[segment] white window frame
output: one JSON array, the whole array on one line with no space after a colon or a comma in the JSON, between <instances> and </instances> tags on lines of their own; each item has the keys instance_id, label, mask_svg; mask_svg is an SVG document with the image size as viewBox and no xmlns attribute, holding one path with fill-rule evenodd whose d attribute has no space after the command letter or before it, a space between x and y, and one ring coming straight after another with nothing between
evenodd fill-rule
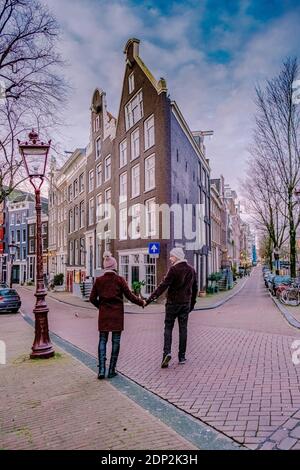
<instances>
[{"instance_id":1,"label":"white window frame","mask_svg":"<svg viewBox=\"0 0 300 470\"><path fill-rule=\"evenodd\" d=\"M104 182L109 181L111 178L111 159L111 155L109 155L105 158L104 163ZM109 161L110 163L109 165L107 165L107 161Z\"/></svg>"},{"instance_id":2,"label":"white window frame","mask_svg":"<svg viewBox=\"0 0 300 470\"><path fill-rule=\"evenodd\" d=\"M88 180L88 189L89 191L87 192L92 192L94 189L94 169L93 169L89 171ZM91 177L92 174L92 179Z\"/></svg>"},{"instance_id":3,"label":"white window frame","mask_svg":"<svg viewBox=\"0 0 300 470\"><path fill-rule=\"evenodd\" d=\"M95 149L96 155L96 159L100 158L102 149L102 144L101 139L102 138L98 137L95 142Z\"/></svg>"},{"instance_id":4,"label":"white window frame","mask_svg":"<svg viewBox=\"0 0 300 470\"><path fill-rule=\"evenodd\" d=\"M140 164L136 164L138 165L133 166L131 170L131 198L134 198L140 195ZM135 174L135 170L138 169L138 173ZM138 179L138 183L136 182Z\"/></svg>"},{"instance_id":5,"label":"white window frame","mask_svg":"<svg viewBox=\"0 0 300 470\"><path fill-rule=\"evenodd\" d=\"M142 90L139 90L127 104L126 103L125 110L125 117L126 131L128 130L136 124L139 120L143 118L143 95Z\"/></svg>"},{"instance_id":6,"label":"white window frame","mask_svg":"<svg viewBox=\"0 0 300 470\"><path fill-rule=\"evenodd\" d=\"M146 235L147 237L151 237L156 236L156 213L155 198L152 198L145 201L146 215L146 222L145 220L146 228Z\"/></svg>"},{"instance_id":7,"label":"white window frame","mask_svg":"<svg viewBox=\"0 0 300 470\"><path fill-rule=\"evenodd\" d=\"M127 207L126 207L119 210L119 240L127 240L127 230L128 226L127 221Z\"/></svg>"},{"instance_id":8,"label":"white window frame","mask_svg":"<svg viewBox=\"0 0 300 470\"><path fill-rule=\"evenodd\" d=\"M129 94L131 94L134 90L134 74L133 72L129 75L128 80L128 86Z\"/></svg>"},{"instance_id":9,"label":"white window frame","mask_svg":"<svg viewBox=\"0 0 300 470\"><path fill-rule=\"evenodd\" d=\"M99 187L102 183L102 165L100 162L96 167L96 187ZM100 171L97 170L100 168Z\"/></svg>"},{"instance_id":10,"label":"white window frame","mask_svg":"<svg viewBox=\"0 0 300 470\"><path fill-rule=\"evenodd\" d=\"M98 193L96 197L96 222L99 222L102 218L102 199L102 193ZM99 207L101 207L101 213L99 208Z\"/></svg>"},{"instance_id":11,"label":"white window frame","mask_svg":"<svg viewBox=\"0 0 300 470\"><path fill-rule=\"evenodd\" d=\"M84 218L85 214L85 202L83 199L79 204L79 228L83 228L85 224Z\"/></svg>"},{"instance_id":12,"label":"white window frame","mask_svg":"<svg viewBox=\"0 0 300 470\"><path fill-rule=\"evenodd\" d=\"M127 199L127 172L123 172L119 177L119 202L120 204L126 201Z\"/></svg>"},{"instance_id":13,"label":"white window frame","mask_svg":"<svg viewBox=\"0 0 300 470\"><path fill-rule=\"evenodd\" d=\"M105 191L104 205L105 205L104 215L104 219L109 219L111 216L111 208L106 206L108 203L107 194L110 193L110 200L109 204L111 205L111 196L112 198L111 188L107 188Z\"/></svg>"},{"instance_id":14,"label":"white window frame","mask_svg":"<svg viewBox=\"0 0 300 470\"><path fill-rule=\"evenodd\" d=\"M141 207L140 203L139 203L132 205L130 209L131 221L131 239L137 239L141 237ZM137 230L138 228L139 226L139 230Z\"/></svg>"},{"instance_id":15,"label":"white window frame","mask_svg":"<svg viewBox=\"0 0 300 470\"><path fill-rule=\"evenodd\" d=\"M145 192L155 189L156 186L155 181L155 154L153 154L151 155L145 159L145 176L144 174L145 180ZM147 168L148 163L151 161L152 160L154 161L154 165L151 167ZM153 174L152 178L153 178L152 184L151 181L151 170Z\"/></svg>"},{"instance_id":16,"label":"white window frame","mask_svg":"<svg viewBox=\"0 0 300 470\"><path fill-rule=\"evenodd\" d=\"M98 114L95 119L95 132L99 131L100 127L100 117Z\"/></svg>"},{"instance_id":17,"label":"white window frame","mask_svg":"<svg viewBox=\"0 0 300 470\"><path fill-rule=\"evenodd\" d=\"M131 161L134 160L140 156L140 133L139 128L136 128L131 134ZM138 138L134 138L137 134ZM135 143L138 141L138 144ZM137 149L137 153L136 151Z\"/></svg>"},{"instance_id":18,"label":"white window frame","mask_svg":"<svg viewBox=\"0 0 300 470\"><path fill-rule=\"evenodd\" d=\"M127 164L127 141L125 138L119 145L119 162L120 168L121 168Z\"/></svg>"},{"instance_id":19,"label":"white window frame","mask_svg":"<svg viewBox=\"0 0 300 470\"><path fill-rule=\"evenodd\" d=\"M89 226L94 224L94 197L93 197L89 199L88 210L88 224ZM93 203L91 206L91 202Z\"/></svg>"},{"instance_id":20,"label":"white window frame","mask_svg":"<svg viewBox=\"0 0 300 470\"><path fill-rule=\"evenodd\" d=\"M147 150L153 146L154 144L155 146L155 128L154 117L153 113L150 117L145 120L144 125L144 140L145 150ZM150 122L153 121L153 124L150 128L149 126L149 122Z\"/></svg>"}]
</instances>

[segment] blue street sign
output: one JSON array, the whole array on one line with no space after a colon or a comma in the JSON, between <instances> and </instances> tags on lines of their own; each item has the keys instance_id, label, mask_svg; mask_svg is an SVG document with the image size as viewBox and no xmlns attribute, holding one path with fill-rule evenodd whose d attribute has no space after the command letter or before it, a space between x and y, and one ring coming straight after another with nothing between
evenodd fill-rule
<instances>
[{"instance_id":1,"label":"blue street sign","mask_svg":"<svg viewBox=\"0 0 300 470\"><path fill-rule=\"evenodd\" d=\"M156 255L160 254L160 243L158 242L154 242L152 243L148 243L148 254L152 255Z\"/></svg>"}]
</instances>

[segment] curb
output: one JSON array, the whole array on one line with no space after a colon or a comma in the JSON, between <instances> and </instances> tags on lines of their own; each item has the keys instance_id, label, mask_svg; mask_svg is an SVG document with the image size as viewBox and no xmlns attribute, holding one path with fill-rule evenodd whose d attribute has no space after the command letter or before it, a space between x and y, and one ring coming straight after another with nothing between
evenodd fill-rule
<instances>
[{"instance_id":1,"label":"curb","mask_svg":"<svg viewBox=\"0 0 300 470\"><path fill-rule=\"evenodd\" d=\"M224 299L220 301L215 304L205 307L194 308L193 312L194 311L208 310L217 308L221 306L234 297L243 289L249 279L249 276L240 287L240 288Z\"/></svg>"},{"instance_id":2,"label":"curb","mask_svg":"<svg viewBox=\"0 0 300 470\"><path fill-rule=\"evenodd\" d=\"M286 310L282 304L269 292L269 294L271 298L283 316L287 321L290 325L298 329L300 329L300 322L294 318L294 317L290 312Z\"/></svg>"},{"instance_id":3,"label":"curb","mask_svg":"<svg viewBox=\"0 0 300 470\"><path fill-rule=\"evenodd\" d=\"M249 278L249 276L240 287L239 289L224 299L212 305L204 307L194 308L193 311L198 311L209 310L217 308L221 306L230 300L242 290L247 282ZM62 303L75 307L84 309L93 310L93 306L88 307L84 306L80 306L63 300L58 299L52 296L51 294L47 293L47 296L53 300ZM128 311L124 310L124 313L129 314L141 314L141 312L136 312ZM22 286L25 289L30 292L32 291L26 287ZM155 313L164 313L164 311L160 312L152 312ZM145 313L151 313L146 311Z\"/></svg>"}]
</instances>

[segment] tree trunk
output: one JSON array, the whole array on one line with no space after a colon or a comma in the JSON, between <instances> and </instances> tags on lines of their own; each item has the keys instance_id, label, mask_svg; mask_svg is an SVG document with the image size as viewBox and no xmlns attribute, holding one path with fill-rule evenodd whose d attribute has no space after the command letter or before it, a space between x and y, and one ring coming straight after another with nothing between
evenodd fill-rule
<instances>
[{"instance_id":1,"label":"tree trunk","mask_svg":"<svg viewBox=\"0 0 300 470\"><path fill-rule=\"evenodd\" d=\"M292 278L296 278L296 233L294 221L293 208L292 201L292 197L293 196L289 195L288 208L289 227L290 243L290 274Z\"/></svg>"}]
</instances>

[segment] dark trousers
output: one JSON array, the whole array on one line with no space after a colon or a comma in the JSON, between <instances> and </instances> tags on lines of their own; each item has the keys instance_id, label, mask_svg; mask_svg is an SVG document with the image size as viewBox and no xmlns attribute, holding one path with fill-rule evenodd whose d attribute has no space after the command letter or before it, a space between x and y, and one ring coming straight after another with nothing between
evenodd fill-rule
<instances>
[{"instance_id":1,"label":"dark trousers","mask_svg":"<svg viewBox=\"0 0 300 470\"><path fill-rule=\"evenodd\" d=\"M99 335L98 354L99 360L99 364L100 364L106 360L106 347L108 339L109 332L100 332ZM119 355L120 346L121 332L112 332L112 349L111 356L115 358L115 362L117 362L118 355Z\"/></svg>"},{"instance_id":2,"label":"dark trousers","mask_svg":"<svg viewBox=\"0 0 300 470\"><path fill-rule=\"evenodd\" d=\"M172 337L172 333L174 325L176 318L178 319L179 331L179 358L185 357L187 338L187 328L188 318L190 310L190 302L185 304L166 304L165 322L164 337L164 355L171 353Z\"/></svg>"}]
</instances>

